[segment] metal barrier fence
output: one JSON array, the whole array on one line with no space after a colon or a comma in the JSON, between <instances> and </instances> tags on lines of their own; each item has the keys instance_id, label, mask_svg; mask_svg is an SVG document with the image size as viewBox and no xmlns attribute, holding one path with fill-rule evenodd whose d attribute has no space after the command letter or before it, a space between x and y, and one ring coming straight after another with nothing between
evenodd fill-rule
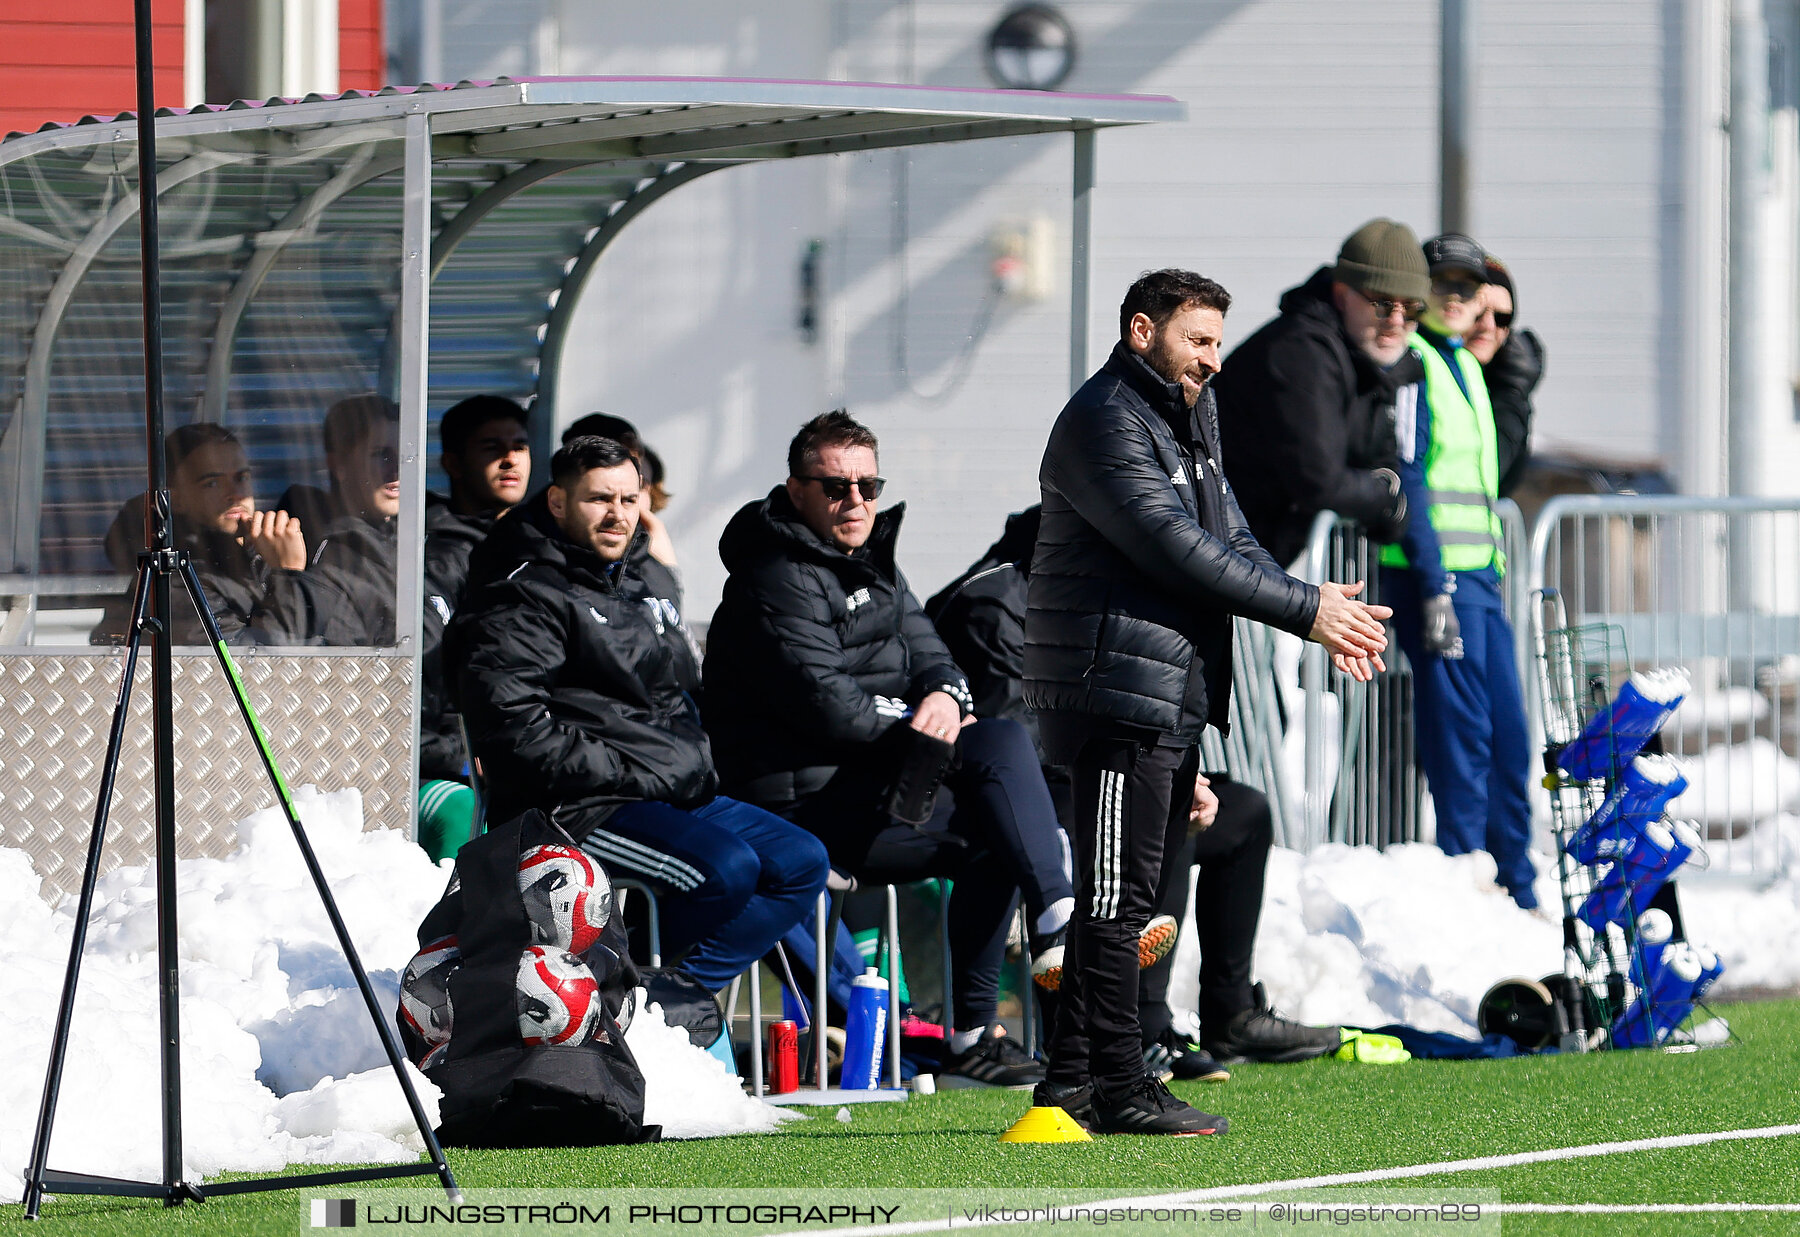
<instances>
[{"instance_id":1,"label":"metal barrier fence","mask_svg":"<svg viewBox=\"0 0 1800 1237\"><path fill-rule=\"evenodd\" d=\"M1692 692L1663 735L1666 751L1683 759L1693 786L1671 806L1674 816L1695 819L1706 837L1713 872L1761 878L1779 870L1778 830L1758 825L1784 813L1800 811L1800 763L1795 760L1800 731L1795 714L1800 678L1800 500L1566 495L1547 503L1534 526L1527 585L1532 591L1553 590L1571 627L1616 627L1630 665L1608 667L1615 682L1628 670L1679 664L1692 676ZM1543 719L1534 713L1534 735L1543 738Z\"/></svg>"},{"instance_id":2,"label":"metal barrier fence","mask_svg":"<svg viewBox=\"0 0 1800 1237\"><path fill-rule=\"evenodd\" d=\"M1380 847L1421 838L1424 785L1415 760L1412 671L1403 653L1391 646L1385 674L1364 685L1332 669L1322 647L1308 642L1300 660L1300 675L1303 701L1304 765L1298 828L1288 829L1302 850L1330 841ZM1300 574L1310 582L1364 580L1367 600L1380 602L1379 547L1363 536L1357 524L1323 511L1314 522ZM1503 525L1507 563L1505 594L1508 615L1518 633L1525 613L1527 593L1522 569L1527 543L1522 513L1509 499L1494 505ZM1522 682L1529 684L1528 642L1522 638L1517 646Z\"/></svg>"}]
</instances>

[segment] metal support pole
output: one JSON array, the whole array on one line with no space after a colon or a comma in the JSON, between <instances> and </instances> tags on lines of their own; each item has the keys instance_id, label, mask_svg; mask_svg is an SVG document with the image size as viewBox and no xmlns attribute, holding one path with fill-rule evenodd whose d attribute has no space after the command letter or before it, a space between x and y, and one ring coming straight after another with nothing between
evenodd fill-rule
<instances>
[{"instance_id":1,"label":"metal support pole","mask_svg":"<svg viewBox=\"0 0 1800 1237\"><path fill-rule=\"evenodd\" d=\"M1095 130L1088 128L1073 131L1073 161L1070 290L1070 391L1077 390L1089 375L1088 354L1088 336L1091 290L1092 192L1095 180Z\"/></svg>"},{"instance_id":2,"label":"metal support pole","mask_svg":"<svg viewBox=\"0 0 1800 1237\"><path fill-rule=\"evenodd\" d=\"M1731 495L1746 496L1759 493L1761 476L1759 467L1763 354L1758 335L1764 328L1762 308L1762 268L1768 257L1761 217L1766 195L1768 158L1768 39L1762 0L1731 0L1729 160L1728 482ZM1749 580L1748 561L1732 563L1734 608L1740 608Z\"/></svg>"},{"instance_id":3,"label":"metal support pole","mask_svg":"<svg viewBox=\"0 0 1800 1237\"><path fill-rule=\"evenodd\" d=\"M765 1094L765 1074L762 1041L762 1025L761 978L759 962L753 961L749 969L749 1002L750 1044L753 1094L760 1098Z\"/></svg>"},{"instance_id":4,"label":"metal support pole","mask_svg":"<svg viewBox=\"0 0 1800 1237\"><path fill-rule=\"evenodd\" d=\"M1473 226L1471 203L1472 119L1475 84L1476 21L1475 0L1441 0L1440 115L1440 231L1472 234Z\"/></svg>"}]
</instances>

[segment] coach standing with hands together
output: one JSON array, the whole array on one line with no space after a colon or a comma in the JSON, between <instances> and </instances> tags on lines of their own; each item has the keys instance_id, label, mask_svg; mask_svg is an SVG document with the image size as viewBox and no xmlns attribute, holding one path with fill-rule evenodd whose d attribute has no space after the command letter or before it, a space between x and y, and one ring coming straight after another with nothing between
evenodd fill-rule
<instances>
[{"instance_id":1,"label":"coach standing with hands together","mask_svg":"<svg viewBox=\"0 0 1800 1237\"><path fill-rule=\"evenodd\" d=\"M1138 935L1150 918L1165 856L1175 852L1191 818L1202 819L1215 804L1199 776L1197 743L1205 725L1227 726L1234 616L1239 615L1315 640L1332 652L1337 667L1364 682L1383 666L1385 608L1355 601L1362 584L1312 586L1286 574L1252 537L1221 471L1217 414L1207 383L1218 371L1228 293L1218 283L1188 271L1162 270L1143 275L1128 291L1120 310L1120 340L1105 365L1076 392L1054 423L1040 471L1043 511L1029 585L1024 669L1026 702L1036 711L1047 758L1073 770L1077 898L1068 938L1062 1002L1049 1040L1047 1077L1034 1094L1034 1107L1057 1107L1098 1132L1185 1135L1223 1132L1227 1122L1186 1105L1145 1072L1138 1020Z\"/></svg>"}]
</instances>

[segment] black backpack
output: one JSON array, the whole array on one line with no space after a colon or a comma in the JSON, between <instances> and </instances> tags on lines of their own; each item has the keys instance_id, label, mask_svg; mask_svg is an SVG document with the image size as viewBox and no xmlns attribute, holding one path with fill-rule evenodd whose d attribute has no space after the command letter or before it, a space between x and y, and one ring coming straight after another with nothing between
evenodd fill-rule
<instances>
[{"instance_id":1,"label":"black backpack","mask_svg":"<svg viewBox=\"0 0 1800 1237\"><path fill-rule=\"evenodd\" d=\"M518 883L519 860L528 849L541 844L567 844L567 839L534 809L470 841L459 851L449 887L421 924L418 935L422 948L453 938L462 958L446 979L452 1015L449 1041L437 1053L404 1016L396 1016L407 1052L442 1093L438 1137L443 1144L470 1147L531 1147L638 1143L660 1139L660 1126L643 1124L645 1079L619 1028L620 1014L642 977L628 955L624 931L615 913L596 944L581 956L598 981L602 1006L596 1031L585 1044L527 1046L520 1031L517 976L523 952L535 942Z\"/></svg>"}]
</instances>

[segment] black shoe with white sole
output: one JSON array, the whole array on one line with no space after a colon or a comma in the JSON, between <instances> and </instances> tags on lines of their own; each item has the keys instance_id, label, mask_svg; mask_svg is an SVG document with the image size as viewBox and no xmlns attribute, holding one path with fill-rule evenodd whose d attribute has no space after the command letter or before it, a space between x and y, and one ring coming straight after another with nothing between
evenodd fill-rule
<instances>
[{"instance_id":1,"label":"black shoe with white sole","mask_svg":"<svg viewBox=\"0 0 1800 1237\"><path fill-rule=\"evenodd\" d=\"M1045 1080L1045 1065L1027 1052L1019 1042L1005 1035L1003 1029L996 1024L967 1050L951 1055L946 1073L998 1087L1017 1087L1036 1086Z\"/></svg>"}]
</instances>

